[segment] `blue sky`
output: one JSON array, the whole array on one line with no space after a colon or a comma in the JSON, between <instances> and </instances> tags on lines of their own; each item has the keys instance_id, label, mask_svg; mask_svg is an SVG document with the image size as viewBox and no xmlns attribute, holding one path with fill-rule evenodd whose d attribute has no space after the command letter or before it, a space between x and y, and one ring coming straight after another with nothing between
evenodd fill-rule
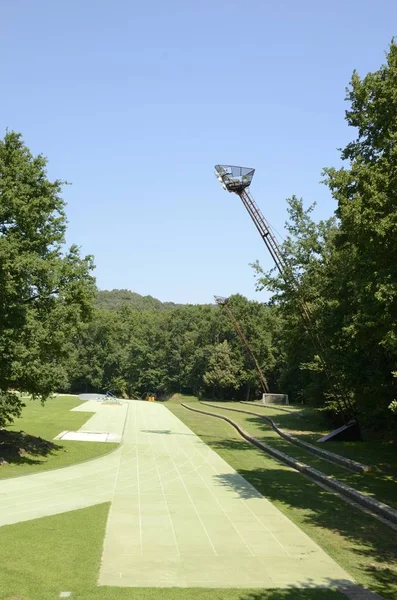
<instances>
[{"instance_id":1,"label":"blue sky","mask_svg":"<svg viewBox=\"0 0 397 600\"><path fill-rule=\"evenodd\" d=\"M286 216L286 198L293 194L304 197L306 204L318 201L317 218L328 217L336 207L326 188L319 183L323 166L339 165L339 150L354 134L344 122L345 88L355 67L361 75L379 68L392 35L397 34L397 4L395 0L277 1L203 0L199 3L179 0L135 2L131 0L1 0L0 5L1 30L0 43L1 69L0 122L2 134L7 127L21 132L33 153L43 152L49 159L49 175L72 182L65 190L69 223L67 241L81 246L84 254L95 254L97 284L102 289L125 288L165 300L196 303L212 301L212 294L227 295L238 292L258 300L266 300L266 293L257 293L250 263L258 258L264 266L271 266L266 249L237 196L224 192L214 177L213 166L218 163L238 164L257 168L251 190L266 217L281 233Z\"/></svg>"}]
</instances>

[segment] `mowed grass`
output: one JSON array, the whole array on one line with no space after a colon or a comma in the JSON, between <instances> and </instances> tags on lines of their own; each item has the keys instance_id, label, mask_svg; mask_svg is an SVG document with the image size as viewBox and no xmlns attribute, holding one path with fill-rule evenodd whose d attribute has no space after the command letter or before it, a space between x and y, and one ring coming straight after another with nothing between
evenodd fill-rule
<instances>
[{"instance_id":1,"label":"mowed grass","mask_svg":"<svg viewBox=\"0 0 397 600\"><path fill-rule=\"evenodd\" d=\"M332 476L346 484L397 509L397 480L392 473L375 472L367 473L356 473L321 458L285 440L278 435L265 420L253 415L234 412L226 409L228 407L240 410L251 410L259 414L269 415L270 409L259 410L252 406L239 403L228 402L222 403L217 402L217 408L202 405L202 409L227 416L242 426L244 430L269 445L291 456L297 460L311 466L327 475ZM282 418L278 415L271 418L283 429L292 433L291 429L287 429L282 423ZM333 444L323 445L317 444L323 449L338 453ZM295 416L288 416L290 421L299 419ZM394 467L397 460L396 456L390 467ZM361 442L362 446L367 442ZM372 453L374 449L372 445Z\"/></svg>"},{"instance_id":2,"label":"mowed grass","mask_svg":"<svg viewBox=\"0 0 397 600\"><path fill-rule=\"evenodd\" d=\"M314 540L361 584L367 586L388 598L397 600L397 532L371 516L345 502L336 495L323 489L300 473L279 463L243 440L233 428L225 422L218 419L189 411L181 406L180 400L167 403L167 407L219 454L247 480ZM198 408L202 408L194 398L186 397L182 399ZM229 413L233 420L237 413Z\"/></svg>"},{"instance_id":3,"label":"mowed grass","mask_svg":"<svg viewBox=\"0 0 397 600\"><path fill-rule=\"evenodd\" d=\"M185 588L117 588L97 585L103 541L108 511L110 505L107 503L88 508L0 528L0 596L1 600L54 600L60 597L60 593L67 591L72 592L71 600L318 600L341 600L346 598L337 591L327 590L253 590Z\"/></svg>"},{"instance_id":4,"label":"mowed grass","mask_svg":"<svg viewBox=\"0 0 397 600\"><path fill-rule=\"evenodd\" d=\"M116 448L118 444L92 442L70 441L59 441L54 439L59 433L65 430L77 430L89 419L94 415L90 412L71 412L71 409L82 403L77 396L58 396L47 401L43 407L40 402L26 399L26 406L23 410L21 418L18 419L2 433L0 429L0 455L8 464L0 464L0 479L22 475L30 474L45 470L59 468L94 458L105 454Z\"/></svg>"},{"instance_id":5,"label":"mowed grass","mask_svg":"<svg viewBox=\"0 0 397 600\"><path fill-rule=\"evenodd\" d=\"M326 443L319 443L318 439L332 430L320 411L309 408L285 407L293 413L288 413L277 407L270 408L258 402L256 408L250 404L236 403L240 407L247 410L252 410L270 417L284 430L298 437L323 449L328 449L333 452L371 466L397 478L397 445L391 441L371 438L371 434L363 431L365 442L348 442L334 441Z\"/></svg>"}]
</instances>

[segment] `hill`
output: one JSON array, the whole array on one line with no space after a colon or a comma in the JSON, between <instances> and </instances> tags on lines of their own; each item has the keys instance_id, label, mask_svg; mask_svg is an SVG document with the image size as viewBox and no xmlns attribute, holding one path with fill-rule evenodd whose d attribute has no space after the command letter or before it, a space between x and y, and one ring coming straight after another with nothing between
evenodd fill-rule
<instances>
[{"instance_id":1,"label":"hill","mask_svg":"<svg viewBox=\"0 0 397 600\"><path fill-rule=\"evenodd\" d=\"M96 301L96 307L109 310L116 310L125 305L132 307L137 310L143 311L146 310L168 310L182 306L171 302L163 302L149 295L148 296L144 296L126 289L114 289L112 290L98 290Z\"/></svg>"}]
</instances>

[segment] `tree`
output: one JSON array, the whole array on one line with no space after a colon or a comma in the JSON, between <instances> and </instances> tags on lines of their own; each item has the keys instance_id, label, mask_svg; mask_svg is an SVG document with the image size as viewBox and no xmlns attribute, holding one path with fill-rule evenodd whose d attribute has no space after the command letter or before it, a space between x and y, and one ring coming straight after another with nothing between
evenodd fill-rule
<instances>
[{"instance_id":1,"label":"tree","mask_svg":"<svg viewBox=\"0 0 397 600\"><path fill-rule=\"evenodd\" d=\"M326 182L338 204L336 213L340 224L335 240L332 276L329 280L328 290L334 304L332 317L336 323L335 333L340 347L345 350L344 376L355 394L364 420L382 427L389 425L390 413L386 408L396 396L397 382L393 374L397 360L397 68L397 45L393 40L388 51L386 63L376 72L367 74L363 79L354 71L347 94L351 108L345 112L348 125L357 129L357 136L342 152L342 158L348 165L340 169L329 168L325 170Z\"/></svg>"},{"instance_id":2,"label":"tree","mask_svg":"<svg viewBox=\"0 0 397 600\"><path fill-rule=\"evenodd\" d=\"M209 361L208 369L203 378L205 383L216 390L220 390L222 399L225 388L226 389L234 389L238 387L238 378L239 366L233 359L229 343L226 340L214 346Z\"/></svg>"},{"instance_id":3,"label":"tree","mask_svg":"<svg viewBox=\"0 0 397 600\"><path fill-rule=\"evenodd\" d=\"M12 388L27 392L43 401L59 386L66 387L68 380L68 362L82 322L89 319L95 291L95 281L90 273L93 268L92 256L81 258L77 246L72 246L65 254L63 247L66 228L65 204L61 196L63 182L59 180L51 181L47 178L46 168L47 160L41 155L33 156L18 133L8 132L0 143L0 387L0 426L4 426L20 414L23 404Z\"/></svg>"},{"instance_id":4,"label":"tree","mask_svg":"<svg viewBox=\"0 0 397 600\"><path fill-rule=\"evenodd\" d=\"M277 349L273 344L273 337L275 321L275 315L267 305L254 301L250 301L240 294L229 296L228 303L254 355L272 390L275 391L277 384L273 376L276 362ZM228 337L233 353L238 359L241 364L239 376L239 387L245 388L245 398L249 401L252 390L255 397L260 397L263 391L261 382L254 363L244 344L233 327L231 333ZM224 312L223 308L219 309Z\"/></svg>"},{"instance_id":5,"label":"tree","mask_svg":"<svg viewBox=\"0 0 397 600\"><path fill-rule=\"evenodd\" d=\"M321 364L300 320L296 298L304 300L310 310L315 330L324 342L326 359L334 380L354 402L362 425L383 430L397 427L397 421L389 407L397 395L397 380L394 374L397 357L397 78L397 44L392 41L385 65L362 79L354 72L346 97L351 106L346 112L346 122L357 130L357 137L341 152L346 165L340 169L330 168L324 170L325 181L337 203L336 216L325 222L315 223L301 201L293 197L289 203L290 222L286 225L289 235L281 247L296 285L290 286L273 272L266 274L256 265L259 276L259 286L265 286L275 292L272 300L282 318L281 343L284 349L285 360L282 378L290 371L295 378L295 389L302 399L323 403L332 391Z\"/></svg>"},{"instance_id":6,"label":"tree","mask_svg":"<svg viewBox=\"0 0 397 600\"><path fill-rule=\"evenodd\" d=\"M289 394L293 401L305 401L317 405L323 405L326 398L331 392L330 383L327 379L317 354L318 349L302 319L301 308L303 301L310 311L313 332L318 333L322 339L325 335L321 327L324 308L324 297L323 293L336 225L335 217L316 224L312 216L314 205L304 209L303 200L293 196L287 200L289 219L286 225L287 237L280 247L288 269L288 279L283 278L277 271L264 272L258 263L254 265L258 279L257 284L259 289L268 288L273 292L272 303L272 316L276 325L273 329L272 346L278 349L278 363L275 367L275 375L278 389ZM326 363L330 361L329 350L330 342L327 338Z\"/></svg>"}]
</instances>

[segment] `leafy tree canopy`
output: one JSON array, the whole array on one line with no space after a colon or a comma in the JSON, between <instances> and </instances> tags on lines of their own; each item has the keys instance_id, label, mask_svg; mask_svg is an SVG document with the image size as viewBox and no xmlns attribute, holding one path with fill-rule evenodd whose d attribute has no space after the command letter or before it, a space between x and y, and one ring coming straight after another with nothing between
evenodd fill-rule
<instances>
[{"instance_id":1,"label":"leafy tree canopy","mask_svg":"<svg viewBox=\"0 0 397 600\"><path fill-rule=\"evenodd\" d=\"M81 258L77 247L73 246L65 252L63 248L66 226L65 205L61 195L63 182L59 180L51 181L47 178L46 168L47 160L41 155L33 156L18 133L8 132L0 143L0 356L0 427L9 422L20 413L22 405L20 398L10 390L16 387L44 400L56 387L67 383L67 362L81 323L89 318L95 290L94 280L90 273L93 268L92 256Z\"/></svg>"}]
</instances>

